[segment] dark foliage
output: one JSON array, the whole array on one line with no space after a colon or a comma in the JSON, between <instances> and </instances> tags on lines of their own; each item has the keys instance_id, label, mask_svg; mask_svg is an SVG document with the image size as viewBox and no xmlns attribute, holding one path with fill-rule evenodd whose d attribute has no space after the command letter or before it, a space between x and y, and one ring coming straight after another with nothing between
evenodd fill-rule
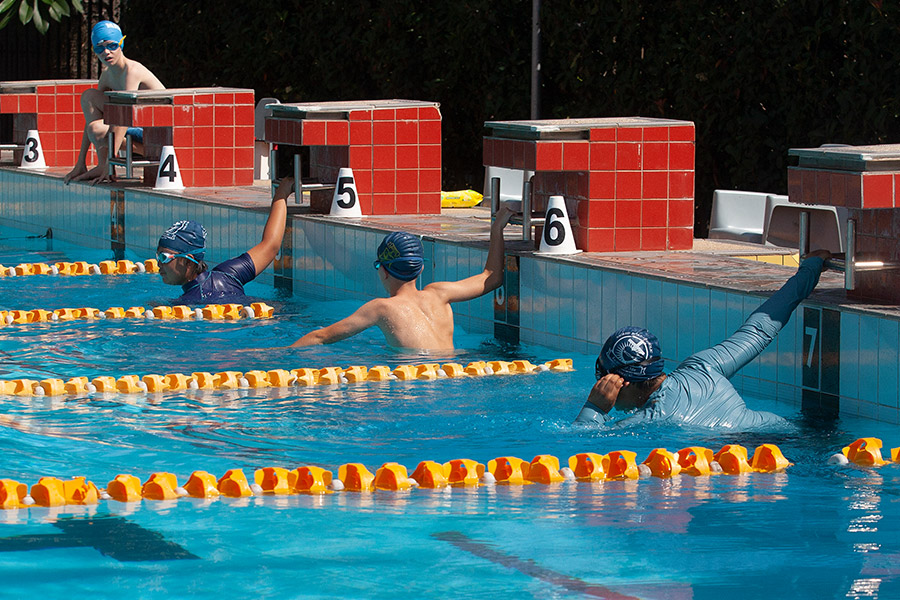
<instances>
[{"instance_id":1,"label":"dark foliage","mask_svg":"<svg viewBox=\"0 0 900 600\"><path fill-rule=\"evenodd\" d=\"M712 192L716 187L785 193L787 149L831 143L873 144L897 141L900 80L895 55L900 47L900 8L894 3L854 0L765 0L757 2L713 3L678 0L544 0L542 14L542 110L544 118L637 115L692 120L697 126L697 229L704 234ZM444 122L444 189L480 188L483 121L529 118L531 3L524 0L456 0L450 3L409 0L211 2L202 0L180 3L128 0L121 22L129 37L129 55L147 64L169 86L221 85L247 87L285 101L394 98L440 101Z\"/></svg>"}]
</instances>

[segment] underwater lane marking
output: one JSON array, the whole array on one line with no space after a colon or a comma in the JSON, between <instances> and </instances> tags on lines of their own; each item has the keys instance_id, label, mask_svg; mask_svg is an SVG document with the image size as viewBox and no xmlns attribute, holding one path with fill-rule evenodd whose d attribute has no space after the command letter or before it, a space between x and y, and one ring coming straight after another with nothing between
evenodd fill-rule
<instances>
[{"instance_id":1,"label":"underwater lane marking","mask_svg":"<svg viewBox=\"0 0 900 600\"><path fill-rule=\"evenodd\" d=\"M594 597L604 598L608 600L641 600L636 597L618 593L603 586L589 584L583 580L562 574L537 564L532 559L524 559L499 551L483 543L475 541L461 532L454 531L432 533L431 536L439 540L445 541L460 549L505 567L514 569L532 578L562 587L568 590Z\"/></svg>"},{"instance_id":2,"label":"underwater lane marking","mask_svg":"<svg viewBox=\"0 0 900 600\"><path fill-rule=\"evenodd\" d=\"M14 536L0 539L0 552L24 551L81 547L92 547L103 555L122 562L130 562L196 559L200 558L177 544L167 540L158 532L143 527L120 517L81 519L80 518L62 519L52 524L63 531L59 534L45 534Z\"/></svg>"}]
</instances>

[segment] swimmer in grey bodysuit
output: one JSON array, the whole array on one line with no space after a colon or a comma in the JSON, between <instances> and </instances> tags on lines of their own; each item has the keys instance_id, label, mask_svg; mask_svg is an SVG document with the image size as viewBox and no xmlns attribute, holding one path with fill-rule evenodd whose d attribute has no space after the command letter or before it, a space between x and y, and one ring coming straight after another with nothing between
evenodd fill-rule
<instances>
[{"instance_id":1,"label":"swimmer in grey bodysuit","mask_svg":"<svg viewBox=\"0 0 900 600\"><path fill-rule=\"evenodd\" d=\"M669 375L663 374L663 362L657 338L646 329L627 327L615 332L604 344L596 364L596 382L575 422L604 423L612 419L611 410L634 411L618 423L629 424L644 421L665 421L698 426L731 428L745 430L783 424L785 420L773 413L749 410L729 380L739 369L758 356L775 337L799 304L814 289L830 253L820 250L809 254L795 274L778 291L759 307L733 335L719 344L688 357Z\"/></svg>"}]
</instances>

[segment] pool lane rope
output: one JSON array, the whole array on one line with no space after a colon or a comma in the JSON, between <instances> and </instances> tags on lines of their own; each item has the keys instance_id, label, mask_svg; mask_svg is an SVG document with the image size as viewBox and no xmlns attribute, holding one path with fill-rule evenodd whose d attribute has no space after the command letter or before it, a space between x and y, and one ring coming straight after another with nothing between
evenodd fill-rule
<instances>
[{"instance_id":1,"label":"pool lane rope","mask_svg":"<svg viewBox=\"0 0 900 600\"><path fill-rule=\"evenodd\" d=\"M201 320L231 320L271 318L274 314L274 308L261 301L245 306L238 304L210 304L203 307L194 308L184 305L168 306L164 305L148 308L137 306L128 308L120 307L111 307L105 310L90 307L76 308L63 308L52 310L37 309L27 310L0 310L0 327L7 325L62 322L78 320L118 319Z\"/></svg>"},{"instance_id":2,"label":"pool lane rope","mask_svg":"<svg viewBox=\"0 0 900 600\"><path fill-rule=\"evenodd\" d=\"M848 446L843 448L841 453L837 453L829 457L828 464L843 465L853 464L864 467L877 467L893 463L900 463L900 447L891 449L890 460L883 459L881 451L883 444L881 439L873 437L866 437L858 439Z\"/></svg>"},{"instance_id":3,"label":"pool lane rope","mask_svg":"<svg viewBox=\"0 0 900 600\"><path fill-rule=\"evenodd\" d=\"M642 463L637 464L635 452L615 451L607 454L581 453L568 458L569 467L560 468L559 459L552 455L538 455L529 462L510 456L495 458L485 465L470 459L457 459L441 464L434 461L421 461L410 475L406 467L396 462L386 462L373 473L361 463L349 463L339 466L336 478L332 471L311 465L289 470L280 466L255 469L251 483L241 469L231 469L218 478L206 471L194 471L182 486L174 473L155 472L143 483L133 474L119 474L102 489L82 476L65 481L52 477L43 477L29 489L25 484L11 479L0 479L0 509L17 509L35 505L45 507L98 504L101 499L135 503L142 500L174 500L184 497L209 499L221 496L235 498L300 494L318 495L339 492L407 491L416 488L441 489L490 485L548 485L569 481L595 482L638 479L650 477L669 478L679 475L708 476L721 474L770 473L783 471L791 465L775 444L760 444L749 461L747 448L731 443L714 454L710 449L694 446L673 453L661 448L654 449Z\"/></svg>"},{"instance_id":4,"label":"pool lane rope","mask_svg":"<svg viewBox=\"0 0 900 600\"><path fill-rule=\"evenodd\" d=\"M73 377L66 381L55 377L41 380L24 379L0 380L0 394L16 396L69 396L100 393L138 394L176 392L187 390L215 390L281 388L297 386L332 385L354 383L449 379L453 378L527 374L546 372L569 372L573 370L572 359L555 359L538 365L526 360L504 361L472 361L465 367L458 363L401 365L393 369L387 366L365 366L283 369L240 371L175 373L165 375L149 374L141 377L137 375L87 377Z\"/></svg>"},{"instance_id":5,"label":"pool lane rope","mask_svg":"<svg viewBox=\"0 0 900 600\"><path fill-rule=\"evenodd\" d=\"M119 275L141 273L159 273L158 263L156 259L149 259L145 261L136 263L129 260L122 260L116 261L108 260L95 264L84 261L72 262L57 262L53 264L41 263L22 263L18 265L9 267L0 265L0 277L8 277L38 275L55 275L74 276L97 275Z\"/></svg>"}]
</instances>

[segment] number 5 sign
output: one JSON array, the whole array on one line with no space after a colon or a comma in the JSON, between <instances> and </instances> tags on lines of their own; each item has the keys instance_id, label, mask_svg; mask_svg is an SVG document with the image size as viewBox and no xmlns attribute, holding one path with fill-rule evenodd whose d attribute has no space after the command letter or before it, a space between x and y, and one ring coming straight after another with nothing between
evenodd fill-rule
<instances>
[{"instance_id":1,"label":"number 5 sign","mask_svg":"<svg viewBox=\"0 0 900 600\"><path fill-rule=\"evenodd\" d=\"M355 180L351 168L340 168L333 198L330 213L331 216L347 217L362 217L361 209L359 202Z\"/></svg>"}]
</instances>

